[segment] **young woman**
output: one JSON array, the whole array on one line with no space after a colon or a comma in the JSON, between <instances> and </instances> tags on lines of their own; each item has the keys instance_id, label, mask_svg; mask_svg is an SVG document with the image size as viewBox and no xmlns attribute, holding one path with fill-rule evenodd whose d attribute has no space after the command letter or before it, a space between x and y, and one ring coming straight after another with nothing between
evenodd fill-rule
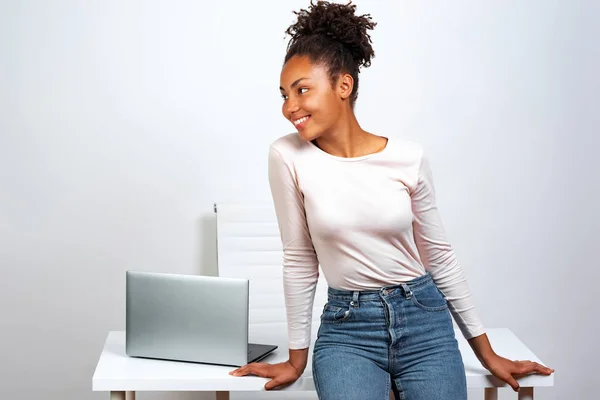
<instances>
[{"instance_id":1,"label":"young woman","mask_svg":"<svg viewBox=\"0 0 600 400\"><path fill-rule=\"evenodd\" d=\"M271 389L288 385L300 377L306 366L311 334L311 314L319 264L328 282L328 301L324 307L313 355L313 375L319 398L327 400L356 400L388 399L391 389L399 400L467 399L464 366L453 331L452 316L484 367L518 391L518 384L513 376L531 373L550 374L554 371L531 361L511 361L496 354L491 347L472 301L464 274L447 239L437 208L431 171L422 147L415 142L376 135L361 128L354 113L359 83L359 68L369 66L374 53L368 31L376 26L369 15L355 16L355 6L320 1L296 13L298 20L286 30L291 37L280 78L284 117L294 125L298 132L280 138L271 145L269 156L269 178L283 246L284 289L288 321L289 361L280 364L252 363L231 372L237 376L252 374L272 378L265 387Z\"/></svg>"}]
</instances>

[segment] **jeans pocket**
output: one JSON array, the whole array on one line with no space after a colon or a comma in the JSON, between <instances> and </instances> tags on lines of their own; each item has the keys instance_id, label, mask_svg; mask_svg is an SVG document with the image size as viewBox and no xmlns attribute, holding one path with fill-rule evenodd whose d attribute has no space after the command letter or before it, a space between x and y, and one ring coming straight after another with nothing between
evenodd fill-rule
<instances>
[{"instance_id":1,"label":"jeans pocket","mask_svg":"<svg viewBox=\"0 0 600 400\"><path fill-rule=\"evenodd\" d=\"M446 300L441 292L435 284L430 284L412 291L412 300L413 304L426 311L442 311L448 309L448 304Z\"/></svg>"},{"instance_id":2,"label":"jeans pocket","mask_svg":"<svg viewBox=\"0 0 600 400\"><path fill-rule=\"evenodd\" d=\"M340 323L345 321L350 318L352 313L352 309L348 306L342 307L326 303L323 309L321 316L321 323Z\"/></svg>"}]
</instances>

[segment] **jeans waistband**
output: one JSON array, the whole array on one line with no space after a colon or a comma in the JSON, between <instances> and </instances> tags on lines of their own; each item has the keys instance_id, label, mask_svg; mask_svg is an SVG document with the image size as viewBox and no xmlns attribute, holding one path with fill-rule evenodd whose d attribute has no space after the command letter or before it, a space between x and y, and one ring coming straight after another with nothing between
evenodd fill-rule
<instances>
[{"instance_id":1,"label":"jeans waistband","mask_svg":"<svg viewBox=\"0 0 600 400\"><path fill-rule=\"evenodd\" d=\"M383 296L399 294L401 293L406 297L412 296L411 290L427 284L432 284L433 280L429 272L427 272L421 276L404 283L382 287L379 289L374 289L355 291L337 289L329 287L328 290L328 299L355 301L359 299L362 301L371 301L380 300Z\"/></svg>"}]
</instances>

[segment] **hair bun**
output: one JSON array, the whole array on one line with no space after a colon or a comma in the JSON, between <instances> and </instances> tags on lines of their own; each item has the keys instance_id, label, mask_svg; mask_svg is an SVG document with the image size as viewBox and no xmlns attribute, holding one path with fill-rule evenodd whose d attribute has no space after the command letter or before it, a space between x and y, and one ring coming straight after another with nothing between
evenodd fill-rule
<instances>
[{"instance_id":1,"label":"hair bun","mask_svg":"<svg viewBox=\"0 0 600 400\"><path fill-rule=\"evenodd\" d=\"M315 4L311 1L309 8L294 12L298 18L297 22L285 31L292 37L291 43L301 37L316 35L323 35L343 44L351 53L359 65L368 67L374 54L371 44L371 39L367 31L375 27L376 23L371 20L370 14L359 16L355 15L356 6L350 2L346 4L331 3L326 1L319 1Z\"/></svg>"}]
</instances>

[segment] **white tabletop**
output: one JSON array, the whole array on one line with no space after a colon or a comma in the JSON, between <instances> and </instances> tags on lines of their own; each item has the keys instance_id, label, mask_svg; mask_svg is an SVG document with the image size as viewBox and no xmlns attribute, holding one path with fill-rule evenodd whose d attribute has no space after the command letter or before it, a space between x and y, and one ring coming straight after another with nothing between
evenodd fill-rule
<instances>
[{"instance_id":1,"label":"white tabletop","mask_svg":"<svg viewBox=\"0 0 600 400\"><path fill-rule=\"evenodd\" d=\"M268 379L256 377L233 377L227 373L236 367L205 365L192 363L127 357L125 350L125 331L109 332L103 351L100 356L93 378L93 391L262 391ZM468 388L503 387L508 385L494 377L479 363L468 343L457 330L456 333L466 370ZM530 360L542 363L509 329L487 329L487 335L496 353L509 359ZM275 363L287 360L287 336L284 323L256 325L250 328L250 341L254 343L275 344L280 347L263 361ZM529 375L518 380L522 387L554 386L554 376ZM283 390L314 390L310 357L308 366L303 376L297 382Z\"/></svg>"}]
</instances>

